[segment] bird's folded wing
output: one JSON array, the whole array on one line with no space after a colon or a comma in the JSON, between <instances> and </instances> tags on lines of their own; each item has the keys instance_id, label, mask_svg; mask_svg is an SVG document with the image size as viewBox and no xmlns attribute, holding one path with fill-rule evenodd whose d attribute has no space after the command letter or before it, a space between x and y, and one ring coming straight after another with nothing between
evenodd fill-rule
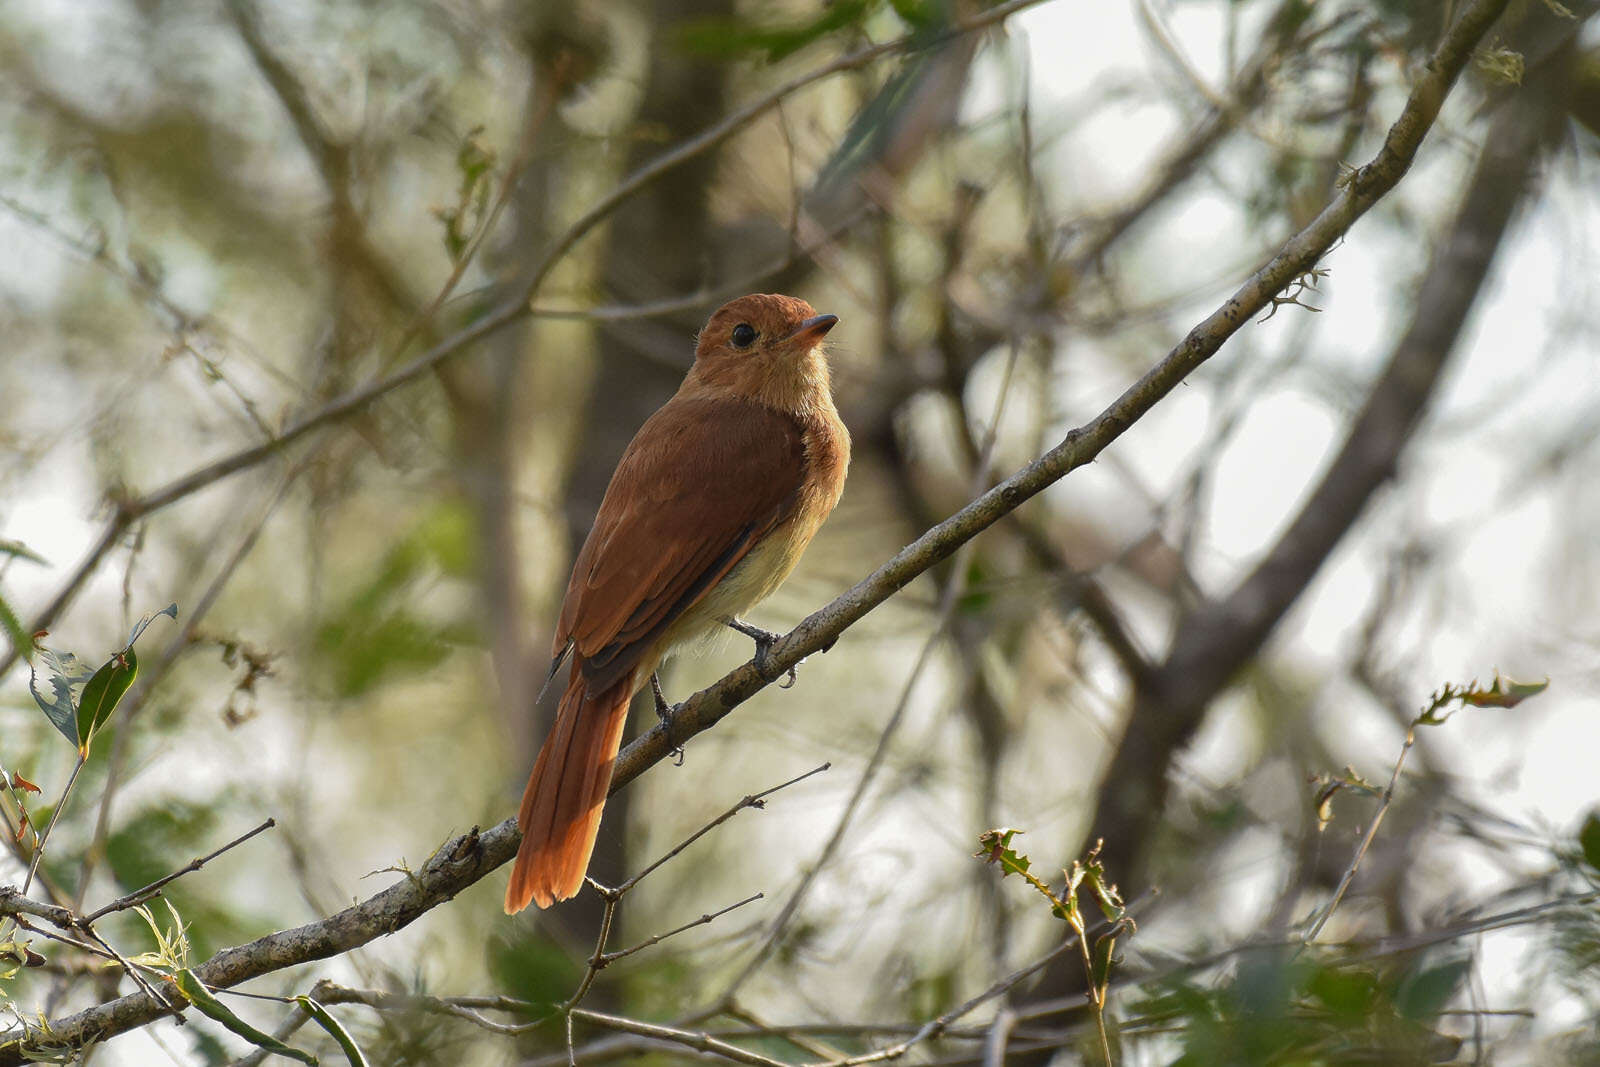
<instances>
[{"instance_id":1,"label":"bird's folded wing","mask_svg":"<svg viewBox=\"0 0 1600 1067\"><path fill-rule=\"evenodd\" d=\"M756 403L730 400L679 400L668 404L645 423L620 462L572 573L555 642L558 651L571 642L580 656L589 691L600 692L628 672L665 629L741 561L754 544L794 511L806 471L803 430L792 418Z\"/></svg>"}]
</instances>

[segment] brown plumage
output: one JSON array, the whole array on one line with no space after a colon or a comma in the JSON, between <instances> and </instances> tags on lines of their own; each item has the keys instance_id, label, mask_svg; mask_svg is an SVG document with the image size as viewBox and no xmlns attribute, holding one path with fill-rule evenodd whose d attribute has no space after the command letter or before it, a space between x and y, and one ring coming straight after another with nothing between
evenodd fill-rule
<instances>
[{"instance_id":1,"label":"brown plumage","mask_svg":"<svg viewBox=\"0 0 1600 1067\"><path fill-rule=\"evenodd\" d=\"M571 652L566 689L527 786L519 814L522 840L504 903L508 913L570 897L581 887L597 832L629 703L672 649L706 635L770 594L786 577L840 496L849 459L849 438L833 404L822 339L835 322L794 297L753 294L731 302L715 312L699 335L694 364L678 392L642 426L619 462L591 530L575 562L555 638L555 656Z\"/></svg>"}]
</instances>

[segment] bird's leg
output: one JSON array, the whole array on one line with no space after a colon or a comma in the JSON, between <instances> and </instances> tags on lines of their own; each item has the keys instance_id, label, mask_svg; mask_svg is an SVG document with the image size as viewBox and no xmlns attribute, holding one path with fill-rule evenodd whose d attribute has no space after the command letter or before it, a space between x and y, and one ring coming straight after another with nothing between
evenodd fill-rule
<instances>
[{"instance_id":1,"label":"bird's leg","mask_svg":"<svg viewBox=\"0 0 1600 1067\"><path fill-rule=\"evenodd\" d=\"M657 716L661 723L670 731L673 724L672 716L675 709L665 698L658 672L652 672L650 682ZM684 758L684 751L682 746L673 746L669 754L673 757L675 765L681 766Z\"/></svg>"},{"instance_id":2,"label":"bird's leg","mask_svg":"<svg viewBox=\"0 0 1600 1067\"><path fill-rule=\"evenodd\" d=\"M752 625L735 617L725 620L727 626L751 638L755 643L756 649L755 660L758 667L765 675L767 657L772 646L780 639L781 635ZM787 669L785 680L779 683L781 688L791 688L797 680L796 665Z\"/></svg>"}]
</instances>

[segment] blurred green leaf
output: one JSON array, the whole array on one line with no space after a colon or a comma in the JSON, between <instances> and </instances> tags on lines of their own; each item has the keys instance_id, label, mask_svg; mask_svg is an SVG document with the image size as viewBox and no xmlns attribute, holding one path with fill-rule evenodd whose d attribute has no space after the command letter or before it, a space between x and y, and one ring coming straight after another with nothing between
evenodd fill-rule
<instances>
[{"instance_id":1,"label":"blurred green leaf","mask_svg":"<svg viewBox=\"0 0 1600 1067\"><path fill-rule=\"evenodd\" d=\"M509 996L536 1003L560 1003L569 996L584 973L565 949L545 934L529 925L503 931L488 941L488 969L497 987ZM559 1020L552 1020L550 1034L559 1033Z\"/></svg>"},{"instance_id":2,"label":"blurred green leaf","mask_svg":"<svg viewBox=\"0 0 1600 1067\"><path fill-rule=\"evenodd\" d=\"M1438 1014L1447 1004L1470 972L1473 962L1467 957L1457 957L1435 966L1421 967L1406 975L1400 982L1394 994L1395 1007L1404 1018L1415 1020L1429 1018Z\"/></svg>"},{"instance_id":3,"label":"blurred green leaf","mask_svg":"<svg viewBox=\"0 0 1600 1067\"><path fill-rule=\"evenodd\" d=\"M993 600L992 594L986 591L988 576L983 561L975 552L970 559L965 576L965 590L957 601L956 610L962 614L975 615L982 614L990 607Z\"/></svg>"},{"instance_id":4,"label":"blurred green leaf","mask_svg":"<svg viewBox=\"0 0 1600 1067\"><path fill-rule=\"evenodd\" d=\"M858 26L881 5L881 0L835 0L823 7L821 14L811 20L787 27L756 26L741 18L718 17L690 20L677 30L677 42L685 50L710 57L731 58L750 52L764 52L767 62L776 62L835 32ZM894 7L918 8L924 6L903 0Z\"/></svg>"},{"instance_id":5,"label":"blurred green leaf","mask_svg":"<svg viewBox=\"0 0 1600 1067\"><path fill-rule=\"evenodd\" d=\"M476 543L472 517L465 507L452 501L430 509L389 551L370 580L332 610L317 630L316 642L336 693L343 697L359 696L394 678L428 671L444 660L457 645L474 643L480 636L474 627L456 622L442 622L418 613L411 605L413 587L428 578L470 576L476 567Z\"/></svg>"},{"instance_id":6,"label":"blurred green leaf","mask_svg":"<svg viewBox=\"0 0 1600 1067\"><path fill-rule=\"evenodd\" d=\"M1371 1012L1378 1000L1380 992L1375 976L1366 970L1329 968L1320 968L1307 983L1307 990L1312 999L1337 1016L1349 1019L1357 1019Z\"/></svg>"},{"instance_id":7,"label":"blurred green leaf","mask_svg":"<svg viewBox=\"0 0 1600 1067\"><path fill-rule=\"evenodd\" d=\"M319 1060L310 1053L287 1045L270 1035L255 1028L240 1018L218 999L190 969L185 968L175 973L174 983L180 992L196 1009L221 1024L234 1034L269 1052L317 1067Z\"/></svg>"},{"instance_id":8,"label":"blurred green leaf","mask_svg":"<svg viewBox=\"0 0 1600 1067\"><path fill-rule=\"evenodd\" d=\"M3 596L0 596L0 629L3 629L12 648L16 654L26 659L31 659L34 647L31 637L24 630L20 620Z\"/></svg>"},{"instance_id":9,"label":"blurred green leaf","mask_svg":"<svg viewBox=\"0 0 1600 1067\"><path fill-rule=\"evenodd\" d=\"M426 672L443 661L455 645L471 638L470 632L462 628L436 626L407 613L397 612L382 618L360 621L362 626L327 626L319 634L319 643L330 655L328 663L334 675L334 685L340 696L351 697L365 693L396 676Z\"/></svg>"},{"instance_id":10,"label":"blurred green leaf","mask_svg":"<svg viewBox=\"0 0 1600 1067\"><path fill-rule=\"evenodd\" d=\"M1600 809L1594 809L1587 814L1578 834L1578 841L1584 861L1592 868L1600 871Z\"/></svg>"},{"instance_id":11,"label":"blurred green leaf","mask_svg":"<svg viewBox=\"0 0 1600 1067\"><path fill-rule=\"evenodd\" d=\"M479 125L467 133L457 151L456 165L460 180L456 202L453 206L435 208L433 213L444 227L444 243L451 260L459 260L488 215L492 185L491 180L497 159L495 151L480 140L485 128Z\"/></svg>"},{"instance_id":12,"label":"blurred green leaf","mask_svg":"<svg viewBox=\"0 0 1600 1067\"><path fill-rule=\"evenodd\" d=\"M142 809L112 832L106 842L106 859L116 880L127 889L136 889L162 877L184 861L173 864L173 858L200 853L216 826L217 814L211 805L197 803L170 797L157 806Z\"/></svg>"},{"instance_id":13,"label":"blurred green leaf","mask_svg":"<svg viewBox=\"0 0 1600 1067\"><path fill-rule=\"evenodd\" d=\"M48 562L45 558L34 552L21 542L10 539L0 539L0 556L7 556L24 559L35 563L48 566Z\"/></svg>"}]
</instances>

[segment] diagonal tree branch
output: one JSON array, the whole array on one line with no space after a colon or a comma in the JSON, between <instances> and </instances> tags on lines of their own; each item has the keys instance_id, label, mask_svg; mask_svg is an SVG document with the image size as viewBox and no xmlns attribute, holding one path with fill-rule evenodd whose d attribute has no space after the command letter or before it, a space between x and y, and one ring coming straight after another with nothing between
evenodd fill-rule
<instances>
[{"instance_id":1,"label":"diagonal tree branch","mask_svg":"<svg viewBox=\"0 0 1600 1067\"><path fill-rule=\"evenodd\" d=\"M1538 159L1558 129L1548 69L1544 78L1531 79L1491 125L1472 181L1418 293L1414 318L1369 393L1340 450L1290 526L1250 574L1224 597L1202 602L1180 619L1164 662L1135 680L1133 708L1121 743L1100 789L1095 835L1106 839L1107 864L1136 886L1152 825L1164 815L1167 770L1173 755L1197 730L1212 699L1259 650L1376 493L1393 475L1454 350Z\"/></svg>"},{"instance_id":2,"label":"diagonal tree branch","mask_svg":"<svg viewBox=\"0 0 1600 1067\"><path fill-rule=\"evenodd\" d=\"M1353 175L1320 215L1175 348L1085 427L1071 431L1060 444L929 531L840 597L806 619L769 650L764 672L751 661L685 701L666 723L658 724L630 745L617 760L613 789L621 788L668 755L672 747L705 730L810 654L830 646L842 632L928 569L1050 485L1099 454L1271 301L1272 297L1305 272L1405 175L1452 85L1478 43L1510 0L1476 0L1468 5L1427 64L1376 158ZM223 951L195 969L200 978L212 988L226 988L275 971L340 954L400 929L470 886L513 857L519 840L514 818L485 831L475 830L446 842L424 865L395 885L330 917ZM167 1010L153 998L138 992L52 1022L52 1038L70 1047L101 1040L152 1021ZM0 1067L26 1063L17 1030L0 1047Z\"/></svg>"}]
</instances>

